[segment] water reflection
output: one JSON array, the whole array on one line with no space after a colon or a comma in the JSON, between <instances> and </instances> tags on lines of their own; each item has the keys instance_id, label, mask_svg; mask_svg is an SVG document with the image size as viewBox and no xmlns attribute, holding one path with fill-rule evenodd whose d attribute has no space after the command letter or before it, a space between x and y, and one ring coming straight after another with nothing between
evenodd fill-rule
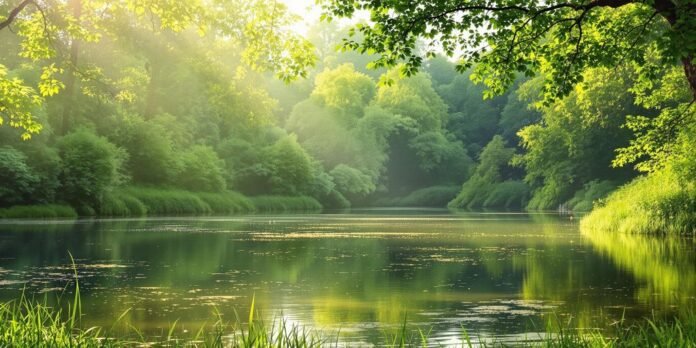
<instances>
[{"instance_id":1,"label":"water reflection","mask_svg":"<svg viewBox=\"0 0 696 348\"><path fill-rule=\"evenodd\" d=\"M216 307L231 320L235 309L244 314L253 294L268 318L281 314L294 321L333 332L340 330L345 339L357 342L380 342L385 330L396 329L406 316L411 325L432 329L432 339L442 343L461 339L461 329L498 339L518 338L544 329L545 314L572 315L580 326L594 326L599 314L621 316L625 307L629 316L640 317L655 309L666 313L695 302L694 240L664 241L636 236L582 236L574 222L551 215L449 213L445 211L388 210L341 214L294 216L258 216L226 218L122 220L29 224L0 224L0 299L16 298L23 288L32 293L60 293L72 279L67 250L77 258L87 323L108 326L122 313L132 307L125 319L153 336L178 318L180 328L195 332Z\"/></svg>"},{"instance_id":2,"label":"water reflection","mask_svg":"<svg viewBox=\"0 0 696 348\"><path fill-rule=\"evenodd\" d=\"M599 233L584 233L595 249L612 260L617 267L631 274L635 279L637 286L633 296L640 303L655 309L671 312L674 308L689 309L696 303L696 241L695 237L673 236L663 236L659 237L642 235L634 235Z\"/></svg>"}]
</instances>

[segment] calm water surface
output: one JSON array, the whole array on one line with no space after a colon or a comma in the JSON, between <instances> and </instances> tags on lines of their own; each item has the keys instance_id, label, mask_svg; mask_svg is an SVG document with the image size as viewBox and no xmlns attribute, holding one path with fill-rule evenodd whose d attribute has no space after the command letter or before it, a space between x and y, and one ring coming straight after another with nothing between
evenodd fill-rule
<instances>
[{"instance_id":1,"label":"calm water surface","mask_svg":"<svg viewBox=\"0 0 696 348\"><path fill-rule=\"evenodd\" d=\"M0 300L16 299L23 292L53 298L65 291L72 293L73 278L68 251L76 257L86 324L109 327L123 313L131 308L124 320L156 337L178 319L177 328L194 332L205 322L211 323L214 308L233 320L235 308L244 318L253 295L265 318L283 317L289 322L314 327L328 333L340 331L343 340L355 343L381 343L385 332L393 331L406 319L412 327L432 328L431 341L445 344L458 342L462 330L499 340L538 336L551 314L568 320L581 327L601 327L607 318L671 315L696 304L696 244L693 239L660 239L641 236L581 235L576 220L549 214L454 213L437 210L394 210L382 209L340 214L147 219L137 220L83 220L75 222L0 222Z\"/></svg>"}]
</instances>

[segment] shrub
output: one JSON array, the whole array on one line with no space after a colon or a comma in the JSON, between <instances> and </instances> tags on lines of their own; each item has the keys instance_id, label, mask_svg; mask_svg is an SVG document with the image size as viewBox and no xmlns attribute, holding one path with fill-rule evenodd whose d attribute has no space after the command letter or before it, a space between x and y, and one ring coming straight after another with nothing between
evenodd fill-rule
<instances>
[{"instance_id":1,"label":"shrub","mask_svg":"<svg viewBox=\"0 0 696 348\"><path fill-rule=\"evenodd\" d=\"M556 209L561 204L571 197L572 197L574 190L571 186L565 183L547 178L547 179L543 186L535 190L527 205L527 209L532 210L545 210Z\"/></svg>"},{"instance_id":2,"label":"shrub","mask_svg":"<svg viewBox=\"0 0 696 348\"><path fill-rule=\"evenodd\" d=\"M572 211L581 212L587 212L591 210L596 202L604 198L619 186L614 181L592 181L585 185L583 189L577 192L572 199L566 204Z\"/></svg>"},{"instance_id":3,"label":"shrub","mask_svg":"<svg viewBox=\"0 0 696 348\"><path fill-rule=\"evenodd\" d=\"M194 193L180 190L137 187L130 187L122 190L122 192L142 202L146 209L147 214L152 215L201 215L210 214L212 211L211 207Z\"/></svg>"},{"instance_id":4,"label":"shrub","mask_svg":"<svg viewBox=\"0 0 696 348\"><path fill-rule=\"evenodd\" d=\"M115 217L122 216L132 216L139 217L147 215L147 209L141 201L125 192L118 191L116 192L112 192L105 194L100 205L99 216L106 216Z\"/></svg>"},{"instance_id":5,"label":"shrub","mask_svg":"<svg viewBox=\"0 0 696 348\"><path fill-rule=\"evenodd\" d=\"M171 182L176 172L178 167L171 141L166 130L162 126L155 124L147 124L138 118L131 118L124 121L114 137L114 142L127 151L129 156L126 165L133 181L137 183L154 184L162 185Z\"/></svg>"},{"instance_id":6,"label":"shrub","mask_svg":"<svg viewBox=\"0 0 696 348\"><path fill-rule=\"evenodd\" d=\"M74 219L78 217L78 215L72 207L64 205L34 205L30 206L15 206L8 208L0 209L0 218L15 219L25 218L36 219L65 218Z\"/></svg>"},{"instance_id":7,"label":"shrub","mask_svg":"<svg viewBox=\"0 0 696 348\"><path fill-rule=\"evenodd\" d=\"M271 192L275 194L284 195L294 195L305 194L310 190L313 177L313 171L311 158L299 144L295 136L286 136L278 141L267 149L267 155L271 160L271 173L269 181L271 186Z\"/></svg>"},{"instance_id":8,"label":"shrub","mask_svg":"<svg viewBox=\"0 0 696 348\"><path fill-rule=\"evenodd\" d=\"M62 162L62 168L60 176L61 182L61 198L74 206L98 207L103 195L120 181L120 170L122 161L125 156L123 152L104 138L96 135L86 129L80 129L63 137L58 144L59 152Z\"/></svg>"},{"instance_id":9,"label":"shrub","mask_svg":"<svg viewBox=\"0 0 696 348\"><path fill-rule=\"evenodd\" d=\"M377 200L374 204L382 206L420 207L446 207L448 203L454 199L460 190L460 186L434 186L416 190L403 197L390 198Z\"/></svg>"},{"instance_id":10,"label":"shrub","mask_svg":"<svg viewBox=\"0 0 696 348\"><path fill-rule=\"evenodd\" d=\"M351 207L352 203L339 192L334 189L327 194L319 196L318 199L320 203L324 207L334 209L347 209Z\"/></svg>"},{"instance_id":11,"label":"shrub","mask_svg":"<svg viewBox=\"0 0 696 348\"><path fill-rule=\"evenodd\" d=\"M37 144L31 143L21 147L22 151L26 156L27 160L27 164L38 179L32 190L32 194L28 202L33 203L48 204L55 201L57 191L60 185L59 177L61 169L61 162L60 157L55 149L48 147L44 144L38 143Z\"/></svg>"},{"instance_id":12,"label":"shrub","mask_svg":"<svg viewBox=\"0 0 696 348\"><path fill-rule=\"evenodd\" d=\"M22 152L8 146L0 148L0 184L0 206L10 206L16 204L27 203L30 199L35 187L38 183L39 179L27 164L26 157Z\"/></svg>"},{"instance_id":13,"label":"shrub","mask_svg":"<svg viewBox=\"0 0 696 348\"><path fill-rule=\"evenodd\" d=\"M462 208L469 209L482 207L488 195L492 191L493 184L486 182L481 176L474 175L471 179L463 184L460 192L447 206L451 208Z\"/></svg>"},{"instance_id":14,"label":"shrub","mask_svg":"<svg viewBox=\"0 0 696 348\"><path fill-rule=\"evenodd\" d=\"M330 171L330 174L333 178L336 190L345 195L365 195L374 191L376 187L372 180L372 178L368 175L359 170L343 164L340 164Z\"/></svg>"},{"instance_id":15,"label":"shrub","mask_svg":"<svg viewBox=\"0 0 696 348\"><path fill-rule=\"evenodd\" d=\"M181 171L177 173L175 182L179 188L194 191L218 192L224 190L226 186L225 178L223 170L224 166L224 162L220 159L212 148L202 145L196 145L181 156Z\"/></svg>"},{"instance_id":16,"label":"shrub","mask_svg":"<svg viewBox=\"0 0 696 348\"><path fill-rule=\"evenodd\" d=\"M254 211L254 206L251 200L239 193L227 191L228 192L214 193L197 193L200 199L210 206L212 212L222 214L245 213Z\"/></svg>"},{"instance_id":17,"label":"shrub","mask_svg":"<svg viewBox=\"0 0 696 348\"><path fill-rule=\"evenodd\" d=\"M488 195L486 199L483 203L483 207L488 208L496 208L517 209L525 207L529 199L530 191L528 186L522 181L509 180L495 185Z\"/></svg>"},{"instance_id":18,"label":"shrub","mask_svg":"<svg viewBox=\"0 0 696 348\"><path fill-rule=\"evenodd\" d=\"M257 196L251 198L257 212L288 212L297 211L308 212L319 211L322 209L322 205L315 199L310 197L302 196L289 197L287 196Z\"/></svg>"}]
</instances>

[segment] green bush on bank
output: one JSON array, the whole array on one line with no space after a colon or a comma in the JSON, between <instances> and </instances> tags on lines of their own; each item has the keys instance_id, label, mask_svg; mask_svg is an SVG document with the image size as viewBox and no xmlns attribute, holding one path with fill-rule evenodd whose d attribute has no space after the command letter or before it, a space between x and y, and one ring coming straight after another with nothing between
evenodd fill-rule
<instances>
[{"instance_id":1,"label":"green bush on bank","mask_svg":"<svg viewBox=\"0 0 696 348\"><path fill-rule=\"evenodd\" d=\"M51 219L55 218L68 219L74 219L78 217L78 215L72 207L65 205L50 204L52 205L45 205L15 206L8 208L0 209L0 218L11 219L27 218L32 219Z\"/></svg>"},{"instance_id":2,"label":"green bush on bank","mask_svg":"<svg viewBox=\"0 0 696 348\"><path fill-rule=\"evenodd\" d=\"M525 207L530 195L530 190L527 184L521 181L515 180L508 180L497 184L493 187L492 191L488 193L487 197L483 203L483 208L495 208L518 209Z\"/></svg>"},{"instance_id":3,"label":"green bush on bank","mask_svg":"<svg viewBox=\"0 0 696 348\"><path fill-rule=\"evenodd\" d=\"M144 203L135 197L125 192L118 191L114 192L110 192L104 195L101 202L98 216L105 217L141 217L147 215L148 210Z\"/></svg>"},{"instance_id":4,"label":"green bush on bank","mask_svg":"<svg viewBox=\"0 0 696 348\"><path fill-rule=\"evenodd\" d=\"M604 180L606 181L592 181L585 185L585 187L581 190L576 192L573 198L566 204L569 209L576 212L590 212L594 206L595 202L600 202L605 198L613 191L617 188L617 184L612 181Z\"/></svg>"},{"instance_id":5,"label":"green bush on bank","mask_svg":"<svg viewBox=\"0 0 696 348\"><path fill-rule=\"evenodd\" d=\"M526 206L530 196L529 186L523 182L518 180L508 180L497 183L488 183L479 178L472 178L463 185L461 190L457 196L448 205L448 207L457 209L458 208L468 209L485 208L519 209Z\"/></svg>"},{"instance_id":6,"label":"green bush on bank","mask_svg":"<svg viewBox=\"0 0 696 348\"><path fill-rule=\"evenodd\" d=\"M104 193L98 207L83 205L73 208L66 205L39 205L15 206L8 208L0 209L0 218L76 218L80 216L120 217L202 215L221 214L219 215L259 212L312 212L321 211L323 207L316 199L305 196L259 196L250 198L234 191L212 192L193 192L171 189L140 187L127 187Z\"/></svg>"},{"instance_id":7,"label":"green bush on bank","mask_svg":"<svg viewBox=\"0 0 696 348\"><path fill-rule=\"evenodd\" d=\"M258 212L314 212L322 210L322 205L316 199L305 196L256 196L250 198Z\"/></svg>"},{"instance_id":8,"label":"green bush on bank","mask_svg":"<svg viewBox=\"0 0 696 348\"><path fill-rule=\"evenodd\" d=\"M597 207L581 221L581 229L585 232L671 234L696 233L696 189L693 183L680 182L677 175L669 169L643 177L638 178L614 192L606 200L605 204Z\"/></svg>"},{"instance_id":9,"label":"green bush on bank","mask_svg":"<svg viewBox=\"0 0 696 348\"><path fill-rule=\"evenodd\" d=\"M147 215L170 215L174 216L181 215L206 215L212 212L212 208L194 193L180 190L139 187L130 187L122 190L122 193L133 197L143 203L147 210Z\"/></svg>"},{"instance_id":10,"label":"green bush on bank","mask_svg":"<svg viewBox=\"0 0 696 348\"><path fill-rule=\"evenodd\" d=\"M223 214L244 213L253 212L255 208L252 202L248 197L236 192L227 191L222 193L197 193L200 199L206 203L214 213Z\"/></svg>"},{"instance_id":11,"label":"green bush on bank","mask_svg":"<svg viewBox=\"0 0 696 348\"><path fill-rule=\"evenodd\" d=\"M379 206L415 207L444 207L457 196L461 188L460 186L446 186L432 186L416 190L403 197L387 198L377 200L374 205Z\"/></svg>"}]
</instances>

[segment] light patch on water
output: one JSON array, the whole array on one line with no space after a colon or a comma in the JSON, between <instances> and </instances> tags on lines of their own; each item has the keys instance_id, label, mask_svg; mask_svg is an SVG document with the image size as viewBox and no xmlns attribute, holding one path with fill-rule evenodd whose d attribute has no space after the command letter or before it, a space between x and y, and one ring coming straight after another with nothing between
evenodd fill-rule
<instances>
[{"instance_id":1,"label":"light patch on water","mask_svg":"<svg viewBox=\"0 0 696 348\"><path fill-rule=\"evenodd\" d=\"M79 266L79 268L96 269L109 269L122 268L126 268L130 266L119 264L84 264Z\"/></svg>"},{"instance_id":2,"label":"light patch on water","mask_svg":"<svg viewBox=\"0 0 696 348\"><path fill-rule=\"evenodd\" d=\"M499 314L508 312L511 308L512 307L501 305L486 305L482 306L479 306L471 308L472 311L483 314Z\"/></svg>"},{"instance_id":3,"label":"light patch on water","mask_svg":"<svg viewBox=\"0 0 696 348\"><path fill-rule=\"evenodd\" d=\"M216 300L217 301L225 301L234 300L242 298L242 296L226 295L213 295L209 296L200 296L196 298L186 298L189 299L194 299L206 301Z\"/></svg>"},{"instance_id":4,"label":"light patch on water","mask_svg":"<svg viewBox=\"0 0 696 348\"><path fill-rule=\"evenodd\" d=\"M283 233L262 232L258 233L253 233L253 240L269 240L292 239L316 239L339 238L366 238L370 239L391 238L408 238L430 236L436 236L439 234L424 232L420 233L408 232L354 232L348 233L336 232L332 233L316 232L305 232Z\"/></svg>"},{"instance_id":5,"label":"light patch on water","mask_svg":"<svg viewBox=\"0 0 696 348\"><path fill-rule=\"evenodd\" d=\"M21 284L25 283L25 281L17 280L0 280L0 286L13 285L17 284Z\"/></svg>"},{"instance_id":6,"label":"light patch on water","mask_svg":"<svg viewBox=\"0 0 696 348\"><path fill-rule=\"evenodd\" d=\"M58 287L51 287L49 288L45 288L38 291L39 293L54 292L66 290L64 288Z\"/></svg>"}]
</instances>

